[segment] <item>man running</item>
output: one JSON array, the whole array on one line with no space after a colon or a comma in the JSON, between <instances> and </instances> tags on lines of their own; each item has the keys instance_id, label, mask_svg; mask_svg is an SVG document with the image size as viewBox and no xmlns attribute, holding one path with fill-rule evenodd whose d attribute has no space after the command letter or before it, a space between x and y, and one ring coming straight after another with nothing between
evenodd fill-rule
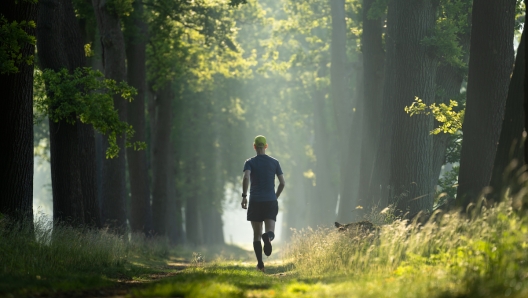
<instances>
[{"instance_id":1,"label":"man running","mask_svg":"<svg viewBox=\"0 0 528 298\"><path fill-rule=\"evenodd\" d=\"M264 136L260 135L254 138L254 148L257 155L245 161L244 167L242 199L241 205L243 209L248 209L247 214L247 220L251 222L254 237L253 242L254 251L258 262L257 269L264 272L264 264L262 260L262 249L261 238L264 242L264 252L266 256L270 256L272 252L272 247L271 242L274 238L275 223L278 212L278 204L277 200L285 186L284 176L280 166L279 161L265 154L268 145ZM249 206L248 207L247 192L250 181L251 182ZM275 193L275 174L278 178L280 183ZM262 221L265 225L266 232L262 234Z\"/></svg>"}]
</instances>

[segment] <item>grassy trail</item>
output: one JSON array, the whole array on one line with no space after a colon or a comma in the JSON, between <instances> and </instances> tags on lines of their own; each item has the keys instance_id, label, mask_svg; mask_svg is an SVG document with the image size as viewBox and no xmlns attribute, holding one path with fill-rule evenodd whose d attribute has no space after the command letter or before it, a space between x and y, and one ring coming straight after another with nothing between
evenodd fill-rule
<instances>
[{"instance_id":1,"label":"grassy trail","mask_svg":"<svg viewBox=\"0 0 528 298\"><path fill-rule=\"evenodd\" d=\"M53 229L53 238L47 229L28 230L28 234L3 232L0 246L0 297L222 297L397 297L401 298L426 297L528 297L528 216L520 216L508 203L501 203L469 219L457 213L442 214L425 225L411 224L405 221L395 220L369 233L359 228L339 232L334 228L307 229L296 231L288 243L274 243L273 256L264 259L267 273L257 272L253 248L228 245L216 247L170 247L164 239L146 239L137 235L127 239L102 231L81 231L68 228Z\"/></svg>"}]
</instances>

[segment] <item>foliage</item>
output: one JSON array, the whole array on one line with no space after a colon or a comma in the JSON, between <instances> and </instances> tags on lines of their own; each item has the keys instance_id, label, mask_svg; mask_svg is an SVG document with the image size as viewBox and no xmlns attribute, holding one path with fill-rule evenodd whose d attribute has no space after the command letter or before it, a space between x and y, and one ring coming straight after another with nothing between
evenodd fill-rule
<instances>
[{"instance_id":1,"label":"foliage","mask_svg":"<svg viewBox=\"0 0 528 298\"><path fill-rule=\"evenodd\" d=\"M85 56L88 57L93 57L95 55L95 51L92 48L92 47L91 43L89 43L84 45Z\"/></svg>"},{"instance_id":2,"label":"foliage","mask_svg":"<svg viewBox=\"0 0 528 298\"><path fill-rule=\"evenodd\" d=\"M173 1L161 0L149 0L146 5L153 8L147 12L150 40L147 49L148 80L155 90L166 83L177 79L184 75L193 76L186 80L198 89L211 82L216 73L227 77L242 77L250 75L247 71L249 66L255 64L254 57L243 58L244 53L238 48L234 41L237 32L233 18L233 13L224 1L214 0L205 0L189 2L180 2L175 6Z\"/></svg>"},{"instance_id":3,"label":"foliage","mask_svg":"<svg viewBox=\"0 0 528 298\"><path fill-rule=\"evenodd\" d=\"M109 12L111 12L122 18L123 17L129 16L133 10L133 4L134 0L106 0L105 4Z\"/></svg>"},{"instance_id":4,"label":"foliage","mask_svg":"<svg viewBox=\"0 0 528 298\"><path fill-rule=\"evenodd\" d=\"M369 19L373 20L381 18L383 15L387 13L388 4L389 0L375 0L371 6L369 10L367 15Z\"/></svg>"},{"instance_id":5,"label":"foliage","mask_svg":"<svg viewBox=\"0 0 528 298\"><path fill-rule=\"evenodd\" d=\"M472 1L468 0L441 0L439 3L439 15L436 21L436 25L433 33L429 36L423 39L422 43L427 46L436 53L437 58L443 63L456 67L462 71L466 70L467 66L463 58L466 54L460 42L461 36L470 34L470 21Z\"/></svg>"},{"instance_id":6,"label":"foliage","mask_svg":"<svg viewBox=\"0 0 528 298\"><path fill-rule=\"evenodd\" d=\"M437 206L441 205L448 200L453 199L456 197L458 183L459 165L456 165L451 168L451 170L445 173L439 178L438 185L440 189L437 193L437 202L435 202Z\"/></svg>"},{"instance_id":7,"label":"foliage","mask_svg":"<svg viewBox=\"0 0 528 298\"><path fill-rule=\"evenodd\" d=\"M458 131L461 130L464 116L464 110L456 111L455 109L459 104L455 101L451 99L449 105L442 103L438 104L434 103L429 106L426 105L422 100L415 96L415 100L408 108L407 105L404 109L410 116L422 114L428 115L432 114L438 122L442 123L440 127L436 128L429 133L433 134L446 133L450 134L454 134Z\"/></svg>"},{"instance_id":8,"label":"foliage","mask_svg":"<svg viewBox=\"0 0 528 298\"><path fill-rule=\"evenodd\" d=\"M524 28L525 21L526 17L525 18L526 12L526 8L524 0L516 0L516 8L515 31L519 31ZM519 39L520 41L520 36Z\"/></svg>"},{"instance_id":9,"label":"foliage","mask_svg":"<svg viewBox=\"0 0 528 298\"><path fill-rule=\"evenodd\" d=\"M42 72L37 72L35 78L36 92L34 101L38 116L47 115L51 120L56 122L64 120L68 123L73 124L78 120L86 124L90 124L98 131L108 136L109 142L109 147L106 152L107 158L117 157L120 149L117 144L117 137L126 134L127 147L132 147L136 150L144 149L146 145L142 142L129 142L134 133L133 128L125 122L119 120L119 116L113 105L113 95L119 95L122 99L130 101L136 93L135 89L122 82L118 83L110 79L105 79L101 71L95 71L90 68L78 68L71 75L65 68L58 72L49 69Z\"/></svg>"},{"instance_id":10,"label":"foliage","mask_svg":"<svg viewBox=\"0 0 528 298\"><path fill-rule=\"evenodd\" d=\"M22 64L30 65L33 63L34 55L23 56L21 52L22 47L26 44L35 45L36 41L35 37L27 33L28 30L36 27L35 21L24 21L16 22L18 21L9 22L4 16L0 14L0 74L7 74L16 73L19 71L18 66Z\"/></svg>"},{"instance_id":11,"label":"foliage","mask_svg":"<svg viewBox=\"0 0 528 298\"><path fill-rule=\"evenodd\" d=\"M241 4L247 4L247 0L230 0L229 5L237 7L238 6Z\"/></svg>"}]
</instances>

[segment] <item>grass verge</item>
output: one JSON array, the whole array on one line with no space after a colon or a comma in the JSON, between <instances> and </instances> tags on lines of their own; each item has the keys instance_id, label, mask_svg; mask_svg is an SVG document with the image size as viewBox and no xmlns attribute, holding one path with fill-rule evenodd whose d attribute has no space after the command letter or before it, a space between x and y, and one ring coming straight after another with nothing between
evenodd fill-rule
<instances>
[{"instance_id":1,"label":"grass verge","mask_svg":"<svg viewBox=\"0 0 528 298\"><path fill-rule=\"evenodd\" d=\"M40 218L33 225L21 226L13 226L4 219L0 220L0 294L27 295L34 293L47 293L77 291L111 286L121 281L148 278L151 274L167 273L174 269L166 264L176 261L169 258L169 245L165 239L147 239L140 235L132 235L131 239L127 239L104 230L76 229L65 226L56 226L52 228L52 224L44 219Z\"/></svg>"}]
</instances>

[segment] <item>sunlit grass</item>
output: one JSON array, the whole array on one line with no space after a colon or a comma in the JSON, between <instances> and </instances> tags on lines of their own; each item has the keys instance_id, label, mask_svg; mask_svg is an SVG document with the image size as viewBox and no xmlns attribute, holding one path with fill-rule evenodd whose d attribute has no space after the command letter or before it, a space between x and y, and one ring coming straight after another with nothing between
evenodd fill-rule
<instances>
[{"instance_id":1,"label":"sunlit grass","mask_svg":"<svg viewBox=\"0 0 528 298\"><path fill-rule=\"evenodd\" d=\"M297 232L285 256L295 264L296 271L299 275L314 278L328 276L340 276L350 280L347 286L363 296L382 297L421 297L425 296L448 297L470 297L511 296L524 297L528 295L528 274L527 257L528 223L526 219L516 214L510 206L512 202L505 202L489 209L483 209L481 214L470 219L457 213L444 214L438 213L433 216L434 220L424 225L411 224L397 220L390 224L382 226L379 231L368 234L351 231L340 233L331 229L305 230ZM338 296L340 286L332 287L332 292Z\"/></svg>"},{"instance_id":2,"label":"sunlit grass","mask_svg":"<svg viewBox=\"0 0 528 298\"><path fill-rule=\"evenodd\" d=\"M483 209L481 214L470 219L457 213L443 214L437 213L431 221L424 225L411 224L397 220L369 234L355 231L339 232L335 229L323 228L315 230L309 229L295 232L294 237L285 253L283 263L266 263L266 275L256 271L252 262L214 261L188 268L175 276L142 290L138 290L133 294L140 296L227 297L528 297L528 271L527 260L528 222L510 207L510 202L505 202L489 209Z\"/></svg>"},{"instance_id":3,"label":"sunlit grass","mask_svg":"<svg viewBox=\"0 0 528 298\"><path fill-rule=\"evenodd\" d=\"M334 228L307 229L295 232L292 240L282 251L283 261L266 261L266 274L256 271L253 252L243 250L234 246L218 246L194 248L179 247L171 249L165 239L148 239L139 235L124 238L103 230L75 229L67 227L50 228L49 223L37 221L34 230L24 227L13 229L0 226L0 293L28 294L41 292L91 289L110 285L118 280L131 279L152 282L148 274L171 271L171 276L131 291L133 296L222 297L501 297L528 297L528 251L528 220L512 209L511 202L503 202L469 219L457 213L436 213L428 223L421 225L396 220L371 232L348 231L340 233Z\"/></svg>"}]
</instances>

